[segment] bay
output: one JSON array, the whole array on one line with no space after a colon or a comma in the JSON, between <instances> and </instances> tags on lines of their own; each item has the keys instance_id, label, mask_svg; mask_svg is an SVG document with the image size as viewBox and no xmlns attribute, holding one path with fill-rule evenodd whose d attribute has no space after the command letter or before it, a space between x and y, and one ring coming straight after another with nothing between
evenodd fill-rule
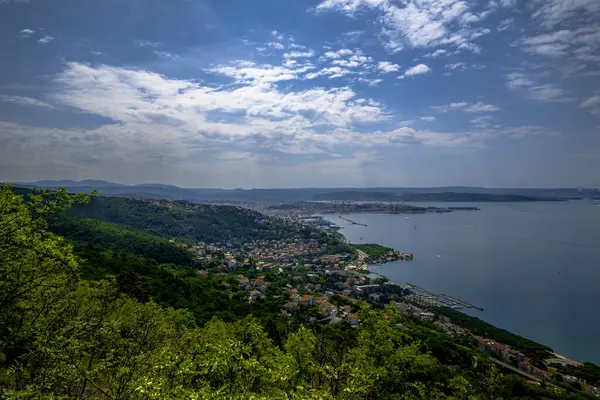
<instances>
[{"instance_id":1,"label":"bay","mask_svg":"<svg viewBox=\"0 0 600 400\"><path fill-rule=\"evenodd\" d=\"M481 211L459 211L443 214L392 215L384 214L346 214L345 217L368 226L352 225L332 214L325 217L343 227L341 231L351 243L376 243L414 254L414 261L401 261L370 267L374 271L381 273L398 283L408 282L420 285L429 290L450 295L484 308L483 312L468 312L497 326L549 346L557 352L582 361L600 362L600 205L585 201L573 201L554 203L418 203L419 206L478 206Z\"/></svg>"}]
</instances>

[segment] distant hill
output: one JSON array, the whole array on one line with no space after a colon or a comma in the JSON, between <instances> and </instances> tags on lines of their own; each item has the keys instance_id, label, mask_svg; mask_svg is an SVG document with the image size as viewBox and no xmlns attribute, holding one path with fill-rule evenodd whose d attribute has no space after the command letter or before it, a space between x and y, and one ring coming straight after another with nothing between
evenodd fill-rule
<instances>
[{"instance_id":1,"label":"distant hill","mask_svg":"<svg viewBox=\"0 0 600 400\"><path fill-rule=\"evenodd\" d=\"M236 189L232 190L216 188L183 188L172 185L156 183L148 183L132 185L127 185L99 180L85 180L81 181L63 180L44 180L44 181L17 183L17 186L30 188L41 187L49 188L68 187L71 191L84 192L89 192L95 189L103 196L124 197L146 199L177 199L201 202L235 201L242 202L271 201L279 202L300 201L308 201L318 199L323 195L340 192L373 193L380 197L384 194L396 195L401 194L416 194L420 196L424 194L445 194L449 193L503 195L519 196L569 199L590 198L599 194L598 190L580 190L573 188L566 188L530 189L467 187L460 186L452 187L384 187L362 188L309 188L275 189ZM401 200L405 201L421 201L419 200Z\"/></svg>"},{"instance_id":2,"label":"distant hill","mask_svg":"<svg viewBox=\"0 0 600 400\"><path fill-rule=\"evenodd\" d=\"M338 192L322 194L315 198L318 200L357 201L376 201L399 202L524 202L547 201L563 201L563 199L555 197L536 197L506 194L470 193L444 192L442 193L398 193L366 192L347 191L343 192Z\"/></svg>"},{"instance_id":3,"label":"distant hill","mask_svg":"<svg viewBox=\"0 0 600 400\"><path fill-rule=\"evenodd\" d=\"M283 225L274 221L266 221L265 215L241 207L205 204L196 204L184 201L162 202L156 202L112 197L99 197L92 200L87 204L72 208L67 212L68 216L107 222L167 239L171 238L210 242L233 243L240 243L260 239L276 239L302 234L291 229L290 225ZM105 233L111 231L111 226L76 222L87 235L100 230ZM135 231L129 231L129 235L134 235ZM68 227L63 231L68 231Z\"/></svg>"},{"instance_id":4,"label":"distant hill","mask_svg":"<svg viewBox=\"0 0 600 400\"><path fill-rule=\"evenodd\" d=\"M79 187L92 187L97 189L104 187L126 187L127 185L120 184L112 182L100 180L87 179L82 181L64 180L46 180L31 182L19 182L15 183L19 186L32 187L46 187L50 188L61 187L66 187L70 188Z\"/></svg>"}]
</instances>

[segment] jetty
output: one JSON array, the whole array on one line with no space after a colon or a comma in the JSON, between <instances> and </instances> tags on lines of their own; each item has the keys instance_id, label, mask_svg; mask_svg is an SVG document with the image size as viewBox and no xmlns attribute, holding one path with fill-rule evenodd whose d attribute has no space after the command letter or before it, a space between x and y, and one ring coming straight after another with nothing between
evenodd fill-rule
<instances>
[{"instance_id":1,"label":"jetty","mask_svg":"<svg viewBox=\"0 0 600 400\"><path fill-rule=\"evenodd\" d=\"M344 220L350 223L350 224L362 226L366 227L368 225L360 223L349 219L342 216L339 216L339 218Z\"/></svg>"},{"instance_id":2,"label":"jetty","mask_svg":"<svg viewBox=\"0 0 600 400\"><path fill-rule=\"evenodd\" d=\"M417 296L418 300L426 303L430 303L443 306L448 307L455 309L474 309L480 311L485 310L482 308L467 302L445 294L440 294L429 291L415 284L407 283L411 291Z\"/></svg>"}]
</instances>

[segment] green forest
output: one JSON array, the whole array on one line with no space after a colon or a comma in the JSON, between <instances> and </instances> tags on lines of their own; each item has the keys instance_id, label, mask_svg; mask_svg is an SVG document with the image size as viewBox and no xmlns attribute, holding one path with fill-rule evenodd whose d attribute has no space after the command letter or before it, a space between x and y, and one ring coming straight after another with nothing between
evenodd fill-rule
<instances>
[{"instance_id":1,"label":"green forest","mask_svg":"<svg viewBox=\"0 0 600 400\"><path fill-rule=\"evenodd\" d=\"M302 315L286 318L277 311L285 300L283 291L292 281L291 274L264 274L269 284L267 298L250 304L237 288L234 274L211 271L200 275L166 238L173 237L209 240L242 240L273 236L285 228L277 226L265 228L259 215L234 207L212 206L190 209L183 202L170 208L136 201L96 198L67 194L65 190L29 193L26 201L8 186L1 186L0 199L0 399L450 399L473 400L512 399L585 399L591 397L568 387L531 384L518 377L501 374L468 339L451 336L401 315L393 306L377 311L364 302L359 305L360 328L351 328L347 323L323 324L306 322ZM249 277L256 272L244 271Z\"/></svg>"},{"instance_id":2,"label":"green forest","mask_svg":"<svg viewBox=\"0 0 600 400\"><path fill-rule=\"evenodd\" d=\"M87 218L119 224L125 227L141 230L164 238L183 238L196 241L217 242L241 242L260 239L277 239L288 233L284 228L271 221L262 221L266 218L258 213L239 207L203 204L195 204L183 201L149 203L142 200L98 197L85 204L79 205L69 210L67 215Z\"/></svg>"},{"instance_id":3,"label":"green forest","mask_svg":"<svg viewBox=\"0 0 600 400\"><path fill-rule=\"evenodd\" d=\"M355 248L364 252L368 256L370 260L377 260L389 253L395 250L392 248L376 244L352 244Z\"/></svg>"}]
</instances>

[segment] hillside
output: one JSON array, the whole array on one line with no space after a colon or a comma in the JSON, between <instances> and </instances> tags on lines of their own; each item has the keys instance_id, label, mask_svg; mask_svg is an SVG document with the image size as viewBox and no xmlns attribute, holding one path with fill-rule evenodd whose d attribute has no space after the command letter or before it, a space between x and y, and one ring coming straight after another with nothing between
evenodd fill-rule
<instances>
[{"instance_id":1,"label":"hillside","mask_svg":"<svg viewBox=\"0 0 600 400\"><path fill-rule=\"evenodd\" d=\"M68 211L68 215L78 217L88 218L117 224L167 238L189 239L195 241L218 242L243 242L248 240L267 239L274 239L289 234L288 228L266 219L264 215L240 207L198 204L189 203L184 201L158 201L152 202L132 199L100 197L93 199L90 203L76 207Z\"/></svg>"},{"instance_id":2,"label":"hillside","mask_svg":"<svg viewBox=\"0 0 600 400\"><path fill-rule=\"evenodd\" d=\"M471 400L512 399L591 399L579 386L556 381L534 385L517 376L500 373L490 361L489 355L478 350L472 336L445 331L430 321L402 314L396 306L374 303L367 299L318 293L315 286L328 283L314 274L316 265L302 265L296 269L261 270L252 265L233 271L208 266L202 270L139 256L155 245L163 248L160 257L179 256L164 240L148 232L167 234L181 228L190 237L209 235L210 221L217 227L213 232L224 234L226 224L254 220L255 214L232 208L199 208L181 203L167 205L99 198L70 210L65 218L63 210L88 199L44 192L41 197L31 196L28 204L6 187L0 187L0 247L3 257L0 269L0 397L10 399L38 398L89 399L249 399L467 399ZM319 307L299 304L290 309L289 304L309 298L348 311L348 316L334 324L320 315ZM597 368L588 365L574 372L591 380L597 378ZM74 244L46 230L46 219L54 231L62 231ZM81 216L111 219L121 223L85 219ZM475 321L481 330L493 329ZM155 225L166 220L164 231ZM145 233L130 225L145 227Z\"/></svg>"},{"instance_id":3,"label":"hillside","mask_svg":"<svg viewBox=\"0 0 600 400\"><path fill-rule=\"evenodd\" d=\"M140 257L153 259L160 263L174 263L180 265L194 265L194 258L192 253L166 239L132 228L127 228L118 224L85 218L66 216L50 218L49 225L49 230L54 233L63 236L77 244L83 244L119 253L131 253Z\"/></svg>"}]
</instances>

